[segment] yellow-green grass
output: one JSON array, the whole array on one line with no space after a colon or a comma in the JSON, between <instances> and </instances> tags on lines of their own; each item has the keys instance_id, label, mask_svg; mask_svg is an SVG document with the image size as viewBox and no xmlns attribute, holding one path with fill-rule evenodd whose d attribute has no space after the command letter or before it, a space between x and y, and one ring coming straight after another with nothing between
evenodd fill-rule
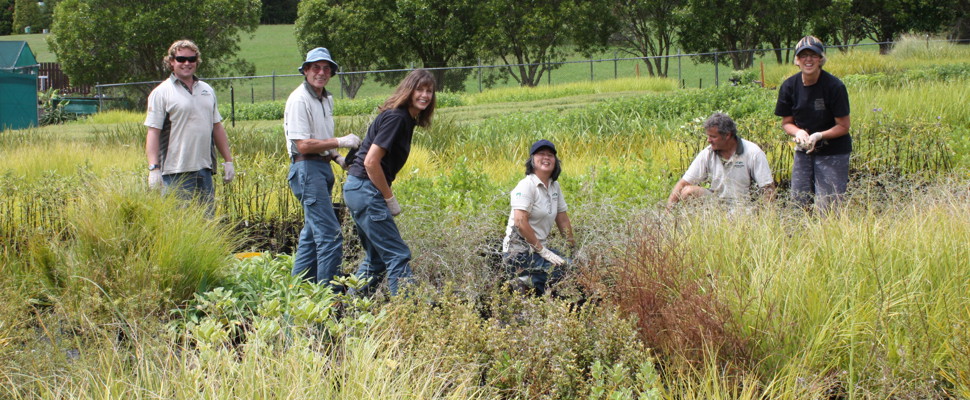
<instances>
[{"instance_id":1,"label":"yellow-green grass","mask_svg":"<svg viewBox=\"0 0 970 400\"><path fill-rule=\"evenodd\" d=\"M847 371L844 382L861 390L886 390L896 386L903 391L928 386L944 372L956 377L952 384L966 389L970 383L963 375L970 356L966 342L970 310L970 281L965 273L970 264L970 221L965 194L955 194L945 187L929 194L903 193L900 197L873 205L859 188L844 213L825 217L800 213L792 214L770 210L761 214L724 217L718 211L687 217L687 227L674 241L690 249L690 258L700 272L705 270L740 315L736 326L753 339L764 356L762 367L766 371L781 371L794 362L799 369L825 374ZM895 383L879 382L879 376L891 376ZM880 398L889 392L867 393Z\"/></svg>"}]
</instances>

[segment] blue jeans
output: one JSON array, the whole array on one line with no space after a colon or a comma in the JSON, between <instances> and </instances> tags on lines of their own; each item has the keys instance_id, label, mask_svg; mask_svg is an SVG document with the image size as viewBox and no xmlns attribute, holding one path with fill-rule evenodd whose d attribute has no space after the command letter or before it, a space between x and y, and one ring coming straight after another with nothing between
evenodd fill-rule
<instances>
[{"instance_id":1,"label":"blue jeans","mask_svg":"<svg viewBox=\"0 0 970 400\"><path fill-rule=\"evenodd\" d=\"M342 245L343 239L340 224L334 212L331 195L335 179L330 163L316 160L308 160L292 163L288 175L288 182L291 190L302 206L304 213L304 226L301 231L294 259L292 274L306 278L312 282L329 285L331 280L338 274L342 260Z\"/></svg>"},{"instance_id":2,"label":"blue jeans","mask_svg":"<svg viewBox=\"0 0 970 400\"><path fill-rule=\"evenodd\" d=\"M206 207L206 215L210 216L214 215L214 187L211 169L204 169L197 171L162 175L164 186L162 191L163 195L174 194L179 198L187 201L192 200L197 200L202 205Z\"/></svg>"},{"instance_id":3,"label":"blue jeans","mask_svg":"<svg viewBox=\"0 0 970 400\"><path fill-rule=\"evenodd\" d=\"M506 269L506 273L515 277L528 277L531 282L531 287L535 288L536 295L542 295L545 291L546 287L554 284L562 280L564 273L562 265L558 267L543 258L537 253L528 250L528 252L508 253L502 253L503 263ZM560 252L554 249L550 248L553 253L562 256Z\"/></svg>"},{"instance_id":4,"label":"blue jeans","mask_svg":"<svg viewBox=\"0 0 970 400\"><path fill-rule=\"evenodd\" d=\"M403 240L383 197L370 180L349 175L343 187L345 202L355 222L362 246L365 252L365 256L356 273L359 278L370 278L367 284L359 293L366 295L372 294L386 275L391 295L396 295L401 287L407 284L412 275L409 263L411 256L410 250Z\"/></svg>"},{"instance_id":5,"label":"blue jeans","mask_svg":"<svg viewBox=\"0 0 970 400\"><path fill-rule=\"evenodd\" d=\"M821 211L827 211L839 204L847 189L850 154L824 155L824 156L808 154L800 151L795 151L791 182L791 196L796 203L806 207L812 203L813 197L817 208Z\"/></svg>"}]
</instances>

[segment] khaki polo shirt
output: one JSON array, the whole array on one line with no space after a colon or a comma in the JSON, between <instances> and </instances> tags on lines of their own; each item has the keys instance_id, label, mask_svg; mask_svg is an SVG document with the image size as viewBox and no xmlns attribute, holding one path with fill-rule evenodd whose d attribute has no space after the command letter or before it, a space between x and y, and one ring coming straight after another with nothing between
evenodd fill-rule
<instances>
[{"instance_id":1,"label":"khaki polo shirt","mask_svg":"<svg viewBox=\"0 0 970 400\"><path fill-rule=\"evenodd\" d=\"M709 145L697 155L684 175L682 179L693 185L697 185L709 181L711 191L720 199L732 202L750 201L750 191L753 182L760 188L772 184L773 180L765 153L754 143L741 138L735 153L727 160L722 159Z\"/></svg>"},{"instance_id":2,"label":"khaki polo shirt","mask_svg":"<svg viewBox=\"0 0 970 400\"><path fill-rule=\"evenodd\" d=\"M515 210L523 210L529 212L529 223L535 232L538 240L545 246L545 242L555 223L555 218L559 213L567 211L567 206L561 191L558 181L554 181L547 187L535 174L530 174L520 181L511 193L511 211L509 217L502 251L511 253L526 252L530 250L529 245L521 236L515 226L514 219Z\"/></svg>"},{"instance_id":3,"label":"khaki polo shirt","mask_svg":"<svg viewBox=\"0 0 970 400\"><path fill-rule=\"evenodd\" d=\"M333 103L333 97L325 90L323 96L317 96L310 85L305 82L295 89L288 97L285 108L283 125L288 149L290 156L300 154L296 146L296 140L315 139L328 139L334 137Z\"/></svg>"}]
</instances>

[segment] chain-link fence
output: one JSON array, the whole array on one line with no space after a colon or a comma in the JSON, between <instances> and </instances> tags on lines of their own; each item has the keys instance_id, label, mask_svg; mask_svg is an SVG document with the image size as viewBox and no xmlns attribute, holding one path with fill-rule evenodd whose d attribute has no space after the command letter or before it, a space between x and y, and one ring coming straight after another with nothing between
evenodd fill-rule
<instances>
[{"instance_id":1,"label":"chain-link fence","mask_svg":"<svg viewBox=\"0 0 970 400\"><path fill-rule=\"evenodd\" d=\"M793 48L773 49L769 48L647 57L620 57L616 51L609 57L538 64L482 64L471 66L432 68L425 69L444 71L453 91L480 92L489 88L520 86L520 81L508 71L518 74L520 67L542 69L542 74L534 77L532 81L536 86L657 75L675 79L681 88L703 88L738 83L732 80L734 59L743 60L748 65L770 64L791 61ZM303 82L302 74L273 74L266 75L202 78L218 91L220 104L228 104L234 108L236 104L272 101L284 101L291 91ZM327 85L336 98L371 97L384 97L391 93L397 80L413 68L365 71L342 71ZM147 96L159 81L126 83L100 84L95 86L95 98L99 100L99 110L118 108L141 109ZM875 52L882 43L862 43L828 48L872 47ZM363 75L362 84L353 90L347 82ZM967 41L927 40L927 45L939 41L958 43Z\"/></svg>"}]
</instances>

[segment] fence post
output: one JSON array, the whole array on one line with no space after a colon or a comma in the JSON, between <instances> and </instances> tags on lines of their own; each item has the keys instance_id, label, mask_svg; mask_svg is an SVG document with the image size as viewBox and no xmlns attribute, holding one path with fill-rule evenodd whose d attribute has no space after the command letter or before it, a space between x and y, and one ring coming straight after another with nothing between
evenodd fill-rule
<instances>
[{"instance_id":1,"label":"fence post","mask_svg":"<svg viewBox=\"0 0 970 400\"><path fill-rule=\"evenodd\" d=\"M678 49L677 59L678 61L678 80L683 82L682 76L681 59L682 58L680 49ZM684 82L683 86L686 87Z\"/></svg>"},{"instance_id":2,"label":"fence post","mask_svg":"<svg viewBox=\"0 0 970 400\"><path fill-rule=\"evenodd\" d=\"M276 98L275 95L275 87L276 73L274 68L272 75L272 99L274 102Z\"/></svg>"},{"instance_id":3,"label":"fence post","mask_svg":"<svg viewBox=\"0 0 970 400\"><path fill-rule=\"evenodd\" d=\"M618 77L618 68L617 64L618 60L617 59L617 53L618 52L614 51L614 79L617 79Z\"/></svg>"},{"instance_id":4,"label":"fence post","mask_svg":"<svg viewBox=\"0 0 970 400\"><path fill-rule=\"evenodd\" d=\"M251 104L253 104L255 103L254 98L254 89L252 85L251 86Z\"/></svg>"},{"instance_id":5,"label":"fence post","mask_svg":"<svg viewBox=\"0 0 970 400\"><path fill-rule=\"evenodd\" d=\"M232 127L235 127L235 109L234 90L234 86L230 85L231 107L231 112L230 116Z\"/></svg>"},{"instance_id":6,"label":"fence post","mask_svg":"<svg viewBox=\"0 0 970 400\"><path fill-rule=\"evenodd\" d=\"M101 112L103 109L103 97L101 91L100 83L96 81L96 86L95 86L97 94L96 93L98 100L98 112Z\"/></svg>"},{"instance_id":7,"label":"fence post","mask_svg":"<svg viewBox=\"0 0 970 400\"><path fill-rule=\"evenodd\" d=\"M719 87L719 53L715 51L714 56L715 76L715 87Z\"/></svg>"},{"instance_id":8,"label":"fence post","mask_svg":"<svg viewBox=\"0 0 970 400\"><path fill-rule=\"evenodd\" d=\"M590 61L590 81L593 82L594 80L593 64L593 60L591 58Z\"/></svg>"},{"instance_id":9,"label":"fence post","mask_svg":"<svg viewBox=\"0 0 970 400\"><path fill-rule=\"evenodd\" d=\"M482 86L482 64L480 56L478 59L478 86L480 94L483 91Z\"/></svg>"},{"instance_id":10,"label":"fence post","mask_svg":"<svg viewBox=\"0 0 970 400\"><path fill-rule=\"evenodd\" d=\"M551 86L551 77L552 69L550 68L548 68L548 62L547 65L547 85Z\"/></svg>"}]
</instances>

